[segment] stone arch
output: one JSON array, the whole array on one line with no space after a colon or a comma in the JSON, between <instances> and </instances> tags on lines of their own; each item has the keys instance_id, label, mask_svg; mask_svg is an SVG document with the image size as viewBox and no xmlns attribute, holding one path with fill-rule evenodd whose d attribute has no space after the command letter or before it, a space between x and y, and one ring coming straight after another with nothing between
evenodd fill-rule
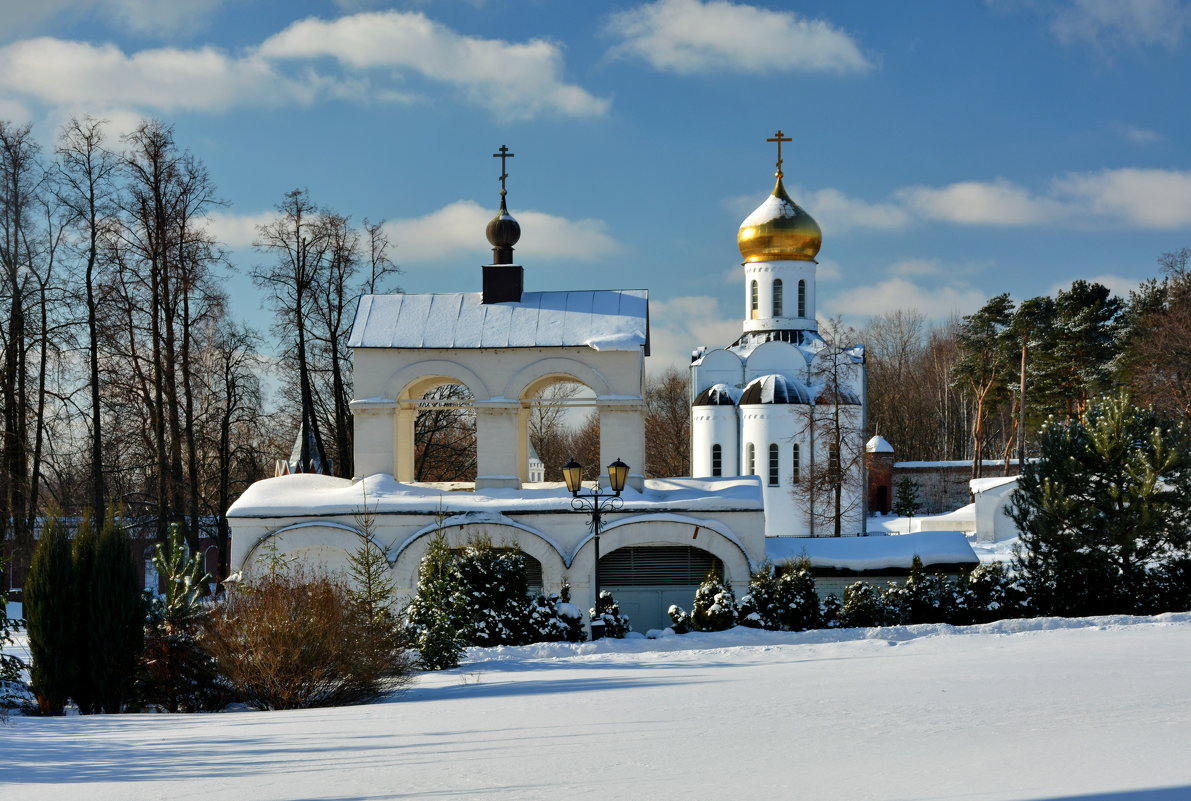
<instances>
[{"instance_id":1,"label":"stone arch","mask_svg":"<svg viewBox=\"0 0 1191 801\"><path fill-rule=\"evenodd\" d=\"M384 397L399 400L409 400L415 397L415 392L424 392L442 383L457 383L466 386L477 400L491 397L491 392L481 377L471 369L457 362L443 359L435 359L416 362L403 366L392 374L385 383Z\"/></svg>"},{"instance_id":2,"label":"stone arch","mask_svg":"<svg viewBox=\"0 0 1191 801\"><path fill-rule=\"evenodd\" d=\"M250 571L267 545L275 546L280 556L297 558L302 564L332 571L345 571L348 566L348 557L358 549L363 541L363 532L355 526L328 520L302 522L284 526L268 533L259 539L248 551L239 567L243 571Z\"/></svg>"},{"instance_id":3,"label":"stone arch","mask_svg":"<svg viewBox=\"0 0 1191 801\"><path fill-rule=\"evenodd\" d=\"M736 586L746 586L754 565L739 538L723 522L673 514L643 514L620 519L605 527L600 538L601 560L623 548L659 546L693 547L708 553L722 563L727 578ZM581 540L575 551L570 568L575 602L585 608L594 605L594 589L591 583L594 576L594 547L590 533ZM654 609L655 623L666 624L660 617L665 609ZM678 603L689 604L690 599L686 599ZM694 588L688 588L692 598Z\"/></svg>"},{"instance_id":4,"label":"stone arch","mask_svg":"<svg viewBox=\"0 0 1191 801\"><path fill-rule=\"evenodd\" d=\"M474 519L468 515L458 515L442 521L429 524L408 537L392 554L394 578L399 592L411 593L416 589L419 565L429 545L432 535L441 530L451 548L462 548L478 535L487 536L495 546L514 547L541 563L543 586L548 590L556 590L564 579L565 553L555 540L539 530L511 519L498 521Z\"/></svg>"},{"instance_id":5,"label":"stone arch","mask_svg":"<svg viewBox=\"0 0 1191 801\"><path fill-rule=\"evenodd\" d=\"M607 379L595 368L577 359L562 357L547 357L528 364L512 376L506 383L501 394L505 397L523 399L530 397L532 393L558 381L571 381L588 386L598 397L612 394L612 389Z\"/></svg>"}]
</instances>

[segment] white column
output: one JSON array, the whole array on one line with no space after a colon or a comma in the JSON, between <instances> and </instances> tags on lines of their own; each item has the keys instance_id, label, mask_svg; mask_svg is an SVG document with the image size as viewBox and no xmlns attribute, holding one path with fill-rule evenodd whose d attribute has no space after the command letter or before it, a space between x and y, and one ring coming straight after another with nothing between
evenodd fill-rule
<instances>
[{"instance_id":1,"label":"white column","mask_svg":"<svg viewBox=\"0 0 1191 801\"><path fill-rule=\"evenodd\" d=\"M596 398L596 404L600 418L600 481L602 486L607 484L606 466L618 458L629 466L630 470L626 485L639 491L643 490L645 461L643 411L644 407L643 399L639 397Z\"/></svg>"},{"instance_id":2,"label":"white column","mask_svg":"<svg viewBox=\"0 0 1191 801\"><path fill-rule=\"evenodd\" d=\"M477 475L475 485L476 490L487 488L520 488L518 461L520 450L518 424L521 408L519 401L503 401L485 400L475 402L476 418Z\"/></svg>"},{"instance_id":3,"label":"white column","mask_svg":"<svg viewBox=\"0 0 1191 801\"><path fill-rule=\"evenodd\" d=\"M353 446L355 479L379 473L395 474L397 439L397 404L394 400L354 400L349 404L353 418Z\"/></svg>"}]
</instances>

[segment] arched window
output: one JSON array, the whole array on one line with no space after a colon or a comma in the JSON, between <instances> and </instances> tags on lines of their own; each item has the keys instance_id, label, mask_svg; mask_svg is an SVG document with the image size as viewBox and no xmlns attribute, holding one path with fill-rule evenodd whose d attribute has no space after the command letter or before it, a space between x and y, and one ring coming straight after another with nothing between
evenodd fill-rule
<instances>
[{"instance_id":1,"label":"arched window","mask_svg":"<svg viewBox=\"0 0 1191 801\"><path fill-rule=\"evenodd\" d=\"M779 448L777 444L770 444L769 449L768 480L769 486L779 486Z\"/></svg>"},{"instance_id":2,"label":"arched window","mask_svg":"<svg viewBox=\"0 0 1191 801\"><path fill-rule=\"evenodd\" d=\"M783 284L781 279L775 279L773 283L773 317L781 317L783 314Z\"/></svg>"},{"instance_id":3,"label":"arched window","mask_svg":"<svg viewBox=\"0 0 1191 801\"><path fill-rule=\"evenodd\" d=\"M752 280L750 286L750 319L756 319L759 315L759 289L757 280Z\"/></svg>"},{"instance_id":4,"label":"arched window","mask_svg":"<svg viewBox=\"0 0 1191 801\"><path fill-rule=\"evenodd\" d=\"M800 472L801 462L800 445L794 444L792 452L792 479L793 483L798 483L800 480Z\"/></svg>"},{"instance_id":5,"label":"arched window","mask_svg":"<svg viewBox=\"0 0 1191 801\"><path fill-rule=\"evenodd\" d=\"M745 473L748 475L752 475L756 474L755 448L753 443L749 443L746 448L746 469Z\"/></svg>"},{"instance_id":6,"label":"arched window","mask_svg":"<svg viewBox=\"0 0 1191 801\"><path fill-rule=\"evenodd\" d=\"M798 283L797 298L797 303L798 317L802 318L806 318L806 281L801 279Z\"/></svg>"},{"instance_id":7,"label":"arched window","mask_svg":"<svg viewBox=\"0 0 1191 801\"><path fill-rule=\"evenodd\" d=\"M717 477L722 475L722 449L721 445L717 443L712 445L711 454L711 475Z\"/></svg>"}]
</instances>

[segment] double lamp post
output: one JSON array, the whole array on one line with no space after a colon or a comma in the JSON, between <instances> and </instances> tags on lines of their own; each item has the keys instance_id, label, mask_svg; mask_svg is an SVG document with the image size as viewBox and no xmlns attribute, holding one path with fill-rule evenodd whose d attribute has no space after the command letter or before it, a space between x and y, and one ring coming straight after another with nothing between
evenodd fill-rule
<instances>
[{"instance_id":1,"label":"double lamp post","mask_svg":"<svg viewBox=\"0 0 1191 801\"><path fill-rule=\"evenodd\" d=\"M595 488L583 494L582 477L583 466L573 459L561 468L567 489L572 493L572 508L577 511L590 512L594 557L594 612L591 621L591 640L602 639L604 632L604 621L599 615L600 583L600 553L601 513L614 511L624 505L620 495L624 487L630 467L619 459L607 466L610 492L600 493L598 483Z\"/></svg>"}]
</instances>

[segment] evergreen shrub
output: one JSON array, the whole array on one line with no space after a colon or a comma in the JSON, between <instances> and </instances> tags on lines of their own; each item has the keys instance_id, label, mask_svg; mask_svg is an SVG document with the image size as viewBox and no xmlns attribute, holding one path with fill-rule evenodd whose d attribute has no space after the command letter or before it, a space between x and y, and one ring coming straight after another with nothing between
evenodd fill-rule
<instances>
[{"instance_id":1,"label":"evergreen shrub","mask_svg":"<svg viewBox=\"0 0 1191 801\"><path fill-rule=\"evenodd\" d=\"M839 615L839 625L846 628L859 627L871 627L885 625L886 609L881 591L869 582L858 581L845 588Z\"/></svg>"},{"instance_id":2,"label":"evergreen shrub","mask_svg":"<svg viewBox=\"0 0 1191 801\"><path fill-rule=\"evenodd\" d=\"M734 593L729 582L720 578L718 569L713 566L708 573L696 592L691 617L693 628L700 631L721 631L731 628L737 624L739 612Z\"/></svg>"},{"instance_id":3,"label":"evergreen shrub","mask_svg":"<svg viewBox=\"0 0 1191 801\"><path fill-rule=\"evenodd\" d=\"M781 630L796 631L820 628L825 625L825 619L821 604L817 594L809 560L803 557L787 565L779 578L777 621Z\"/></svg>"},{"instance_id":4,"label":"evergreen shrub","mask_svg":"<svg viewBox=\"0 0 1191 801\"><path fill-rule=\"evenodd\" d=\"M611 592L601 589L596 607L589 612L592 621L602 620L604 624L603 636L611 638L622 638L632 630L629 616L622 613Z\"/></svg>"},{"instance_id":5,"label":"evergreen shrub","mask_svg":"<svg viewBox=\"0 0 1191 801\"><path fill-rule=\"evenodd\" d=\"M75 675L75 641L79 634L76 626L73 564L70 542L56 515L50 515L45 519L24 586L24 604L31 661L30 670L31 686L41 715L63 715Z\"/></svg>"}]
</instances>

